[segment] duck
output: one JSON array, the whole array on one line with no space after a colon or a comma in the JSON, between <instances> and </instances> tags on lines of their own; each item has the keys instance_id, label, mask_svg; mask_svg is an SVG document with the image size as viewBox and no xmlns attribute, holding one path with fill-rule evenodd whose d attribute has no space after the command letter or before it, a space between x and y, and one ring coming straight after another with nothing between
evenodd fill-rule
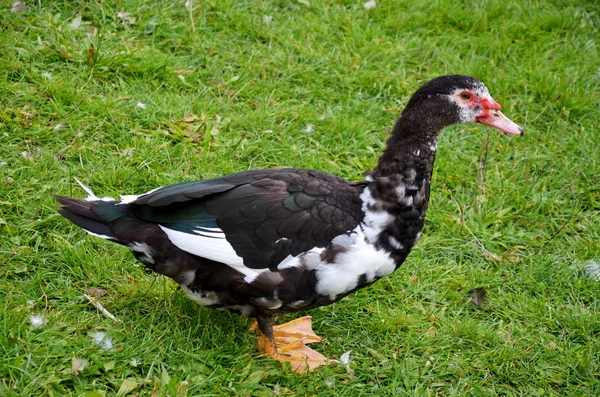
<instances>
[{"instance_id":1,"label":"duck","mask_svg":"<svg viewBox=\"0 0 600 397\"><path fill-rule=\"evenodd\" d=\"M389 275L401 266L419 239L424 223L430 196L430 186L440 131L453 124L480 123L508 134L523 135L524 130L504 115L484 84L476 78L462 75L448 75L435 78L422 85L411 97L393 127L385 148L373 169L365 173L363 181L351 181L317 170L291 167L244 171L217 178L181 183L154 189L140 195L125 195L118 199L97 197L90 188L81 184L89 196L83 199L57 195L61 215L90 234L126 246L147 269L173 279L192 300L206 307L232 312L254 319L253 327L258 333L258 352L284 363L289 363L292 370L300 373L337 362L312 349L308 345L322 340L312 329L311 316L305 316L275 327L275 319L285 314L305 311L330 304Z\"/></svg>"}]
</instances>

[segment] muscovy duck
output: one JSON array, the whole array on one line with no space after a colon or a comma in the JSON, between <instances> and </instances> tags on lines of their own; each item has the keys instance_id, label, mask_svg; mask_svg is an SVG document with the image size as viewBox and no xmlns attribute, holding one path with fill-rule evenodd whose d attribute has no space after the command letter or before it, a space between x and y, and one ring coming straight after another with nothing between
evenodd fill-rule
<instances>
[{"instance_id":1,"label":"muscovy duck","mask_svg":"<svg viewBox=\"0 0 600 397\"><path fill-rule=\"evenodd\" d=\"M301 311L333 303L391 273L402 264L419 238L428 204L438 134L443 128L456 123L482 123L509 134L523 135L523 129L504 116L484 84L473 77L454 75L435 78L418 89L396 122L386 147L375 168L360 182L351 182L326 173L309 169L287 168L245 171L218 178L177 184L152 190L139 196L122 196L120 200L96 197L90 189L84 186L90 197L81 200L57 195L62 215L91 234L126 246L147 268L171 278L195 301L208 307L227 310L254 318L259 334L258 350L280 361L290 362L293 369L300 372L333 362L305 345L321 340L312 330L310 316L274 327L274 318L285 313Z\"/></svg>"}]
</instances>

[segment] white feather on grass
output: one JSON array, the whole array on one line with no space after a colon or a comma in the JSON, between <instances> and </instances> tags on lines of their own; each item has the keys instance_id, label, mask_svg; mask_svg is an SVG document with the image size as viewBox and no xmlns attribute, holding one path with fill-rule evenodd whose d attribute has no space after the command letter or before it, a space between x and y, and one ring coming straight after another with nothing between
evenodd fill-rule
<instances>
[{"instance_id":1,"label":"white feather on grass","mask_svg":"<svg viewBox=\"0 0 600 397\"><path fill-rule=\"evenodd\" d=\"M48 321L43 315L39 314L33 314L29 316L29 319L31 323L31 328L35 329L39 328L47 324Z\"/></svg>"},{"instance_id":2,"label":"white feather on grass","mask_svg":"<svg viewBox=\"0 0 600 397\"><path fill-rule=\"evenodd\" d=\"M340 363L342 363L344 365L348 366L352 360L350 359L350 355L351 351L347 351L340 356Z\"/></svg>"},{"instance_id":3,"label":"white feather on grass","mask_svg":"<svg viewBox=\"0 0 600 397\"><path fill-rule=\"evenodd\" d=\"M600 281L600 263L594 260L590 260L584 267L584 273L589 277L597 281Z\"/></svg>"},{"instance_id":4,"label":"white feather on grass","mask_svg":"<svg viewBox=\"0 0 600 397\"><path fill-rule=\"evenodd\" d=\"M104 332L96 331L98 332L91 332L90 336L100 348L100 349L105 350L113 350L113 345L112 340L110 336Z\"/></svg>"},{"instance_id":5,"label":"white feather on grass","mask_svg":"<svg viewBox=\"0 0 600 397\"><path fill-rule=\"evenodd\" d=\"M365 2L363 5L364 8L368 10L373 9L376 7L376 2L375 0L372 0Z\"/></svg>"}]
</instances>

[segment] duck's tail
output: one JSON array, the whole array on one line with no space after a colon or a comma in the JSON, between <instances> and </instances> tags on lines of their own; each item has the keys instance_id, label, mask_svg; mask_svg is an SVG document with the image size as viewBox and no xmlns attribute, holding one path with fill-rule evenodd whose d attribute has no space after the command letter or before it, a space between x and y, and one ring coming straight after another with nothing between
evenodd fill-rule
<instances>
[{"instance_id":1,"label":"duck's tail","mask_svg":"<svg viewBox=\"0 0 600 397\"><path fill-rule=\"evenodd\" d=\"M127 205L123 205L118 201L108 197L104 198L98 198L91 189L75 178L77 182L89 195L87 199L77 199L65 196L54 196L57 201L62 205L58 211L61 215L93 235L119 243L124 244L126 243L119 240L115 235L112 227L116 221L127 213Z\"/></svg>"},{"instance_id":2,"label":"duck's tail","mask_svg":"<svg viewBox=\"0 0 600 397\"><path fill-rule=\"evenodd\" d=\"M58 211L61 215L85 230L90 234L117 242L121 242L115 237L111 227L111 222L123 215L124 213L115 202L97 200L91 201L84 199L76 199L65 196L54 196L57 201L62 205ZM114 212L114 215L107 217L109 212Z\"/></svg>"}]
</instances>

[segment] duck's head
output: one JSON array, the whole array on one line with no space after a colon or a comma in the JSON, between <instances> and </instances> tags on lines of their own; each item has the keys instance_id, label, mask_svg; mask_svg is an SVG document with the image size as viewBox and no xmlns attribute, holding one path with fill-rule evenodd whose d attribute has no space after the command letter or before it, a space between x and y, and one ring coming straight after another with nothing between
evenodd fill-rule
<instances>
[{"instance_id":1,"label":"duck's head","mask_svg":"<svg viewBox=\"0 0 600 397\"><path fill-rule=\"evenodd\" d=\"M409 114L430 121L433 127L442 127L457 123L480 123L494 128L509 134L524 135L524 130L500 112L501 107L491 96L486 86L480 81L474 77L458 75L450 75L436 78L421 86L411 98L403 113Z\"/></svg>"}]
</instances>

